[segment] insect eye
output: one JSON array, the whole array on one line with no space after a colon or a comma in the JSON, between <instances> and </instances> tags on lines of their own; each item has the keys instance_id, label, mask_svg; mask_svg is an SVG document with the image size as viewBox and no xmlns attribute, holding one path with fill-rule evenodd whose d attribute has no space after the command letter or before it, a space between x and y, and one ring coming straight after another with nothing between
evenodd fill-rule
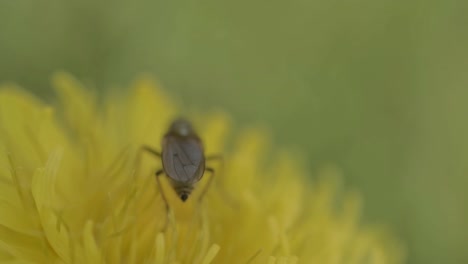
<instances>
[{"instance_id":1,"label":"insect eye","mask_svg":"<svg viewBox=\"0 0 468 264\"><path fill-rule=\"evenodd\" d=\"M184 193L183 192L180 196L181 199L184 203L188 198L188 194Z\"/></svg>"}]
</instances>

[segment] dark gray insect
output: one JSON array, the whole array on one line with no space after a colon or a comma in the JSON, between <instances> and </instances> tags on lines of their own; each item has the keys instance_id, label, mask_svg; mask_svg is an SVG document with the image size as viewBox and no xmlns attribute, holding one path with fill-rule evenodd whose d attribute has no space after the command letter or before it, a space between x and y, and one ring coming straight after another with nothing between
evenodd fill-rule
<instances>
[{"instance_id":1,"label":"dark gray insect","mask_svg":"<svg viewBox=\"0 0 468 264\"><path fill-rule=\"evenodd\" d=\"M168 177L172 186L181 200L185 202L189 197L194 188L195 184L203 177L205 171L211 172L211 176L205 188L201 194L200 199L202 198L207 189L210 184L214 174L214 170L205 165L207 159L217 159L221 158L217 155L205 158L203 145L201 140L193 129L191 123L184 119L177 119L171 125L168 131L162 139L162 149L161 153L147 146L143 146L144 150L152 154L161 158L162 162L163 168L156 172L156 176L159 189L167 205L167 200L162 191L161 184L158 177L164 173Z\"/></svg>"}]
</instances>

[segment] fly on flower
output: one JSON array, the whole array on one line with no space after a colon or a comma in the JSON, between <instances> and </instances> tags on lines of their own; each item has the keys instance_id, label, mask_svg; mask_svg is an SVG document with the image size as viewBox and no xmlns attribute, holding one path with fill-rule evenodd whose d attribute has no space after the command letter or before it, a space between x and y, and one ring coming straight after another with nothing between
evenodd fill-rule
<instances>
[{"instance_id":1,"label":"fly on flower","mask_svg":"<svg viewBox=\"0 0 468 264\"><path fill-rule=\"evenodd\" d=\"M148 146L143 146L143 150L161 158L163 168L156 172L156 178L158 183L158 187L167 205L167 200L163 192L159 177L164 173L169 179L170 183L180 199L184 202L188 199L196 184L203 176L205 171L210 172L211 176L203 191L198 199L202 198L210 184L214 175L214 169L206 166L206 160L213 159L219 159L220 155L205 157L203 145L201 140L192 127L191 123L184 119L176 119L171 125L168 131L162 139L162 146L161 153Z\"/></svg>"}]
</instances>

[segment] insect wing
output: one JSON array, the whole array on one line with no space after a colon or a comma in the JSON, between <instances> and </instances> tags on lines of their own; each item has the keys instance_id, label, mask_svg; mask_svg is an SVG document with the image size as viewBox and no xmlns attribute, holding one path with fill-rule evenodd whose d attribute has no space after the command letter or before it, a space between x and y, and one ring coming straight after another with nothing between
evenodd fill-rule
<instances>
[{"instance_id":1,"label":"insect wing","mask_svg":"<svg viewBox=\"0 0 468 264\"><path fill-rule=\"evenodd\" d=\"M164 148L162 157L165 170L169 177L176 181L183 182L195 182L200 179L204 171L205 162L203 154L203 149L199 141L195 139L182 139L170 136L165 139L163 148Z\"/></svg>"}]
</instances>

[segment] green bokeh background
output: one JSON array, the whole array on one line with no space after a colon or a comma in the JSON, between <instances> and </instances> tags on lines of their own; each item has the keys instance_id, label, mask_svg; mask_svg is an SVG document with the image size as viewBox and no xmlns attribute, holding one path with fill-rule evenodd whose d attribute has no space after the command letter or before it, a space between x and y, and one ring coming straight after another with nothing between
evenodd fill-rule
<instances>
[{"instance_id":1,"label":"green bokeh background","mask_svg":"<svg viewBox=\"0 0 468 264\"><path fill-rule=\"evenodd\" d=\"M468 263L468 195L466 195L468 161L468 2L459 0L354 0L350 1L302 0L281 1L243 0L236 1L194 0L159 1L88 0L84 1L44 0L0 0L0 82L13 81L43 96L50 96L50 75L57 69L67 70L94 87L124 86L143 71L153 73L173 97L179 98L184 105L208 111L214 108L222 108L231 113L239 124L261 123L272 127L277 144L302 147L313 171L332 161L343 169L347 185L361 189L366 201L365 221L388 223L408 245L409 253L408 263Z\"/></svg>"}]
</instances>

